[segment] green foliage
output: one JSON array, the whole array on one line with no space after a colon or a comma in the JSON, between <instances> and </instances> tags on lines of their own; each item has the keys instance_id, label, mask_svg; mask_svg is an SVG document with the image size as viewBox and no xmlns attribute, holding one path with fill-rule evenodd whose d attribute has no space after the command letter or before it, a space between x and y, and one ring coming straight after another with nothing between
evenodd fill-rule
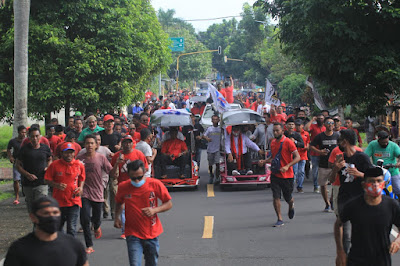
<instances>
[{"instance_id":1,"label":"green foliage","mask_svg":"<svg viewBox=\"0 0 400 266\"><path fill-rule=\"evenodd\" d=\"M396 1L376 1L358 0L354 1L340 0L295 0L291 1L277 0L271 2L259 0L257 4L264 7L265 11L279 20L279 31L278 36L283 45L286 53L292 55L305 65L309 73L315 78L328 85L330 94L334 94L336 102L340 104L356 104L365 103L370 114L381 111L387 99L384 93L398 93L400 86L400 48L398 34L400 19L400 3Z\"/></svg>"},{"instance_id":2,"label":"green foliage","mask_svg":"<svg viewBox=\"0 0 400 266\"><path fill-rule=\"evenodd\" d=\"M280 93L280 96L282 100L291 104L295 106L302 106L304 103L302 97L306 87L305 83L306 77L305 75L292 73L292 74L285 76L283 80L278 83L278 89Z\"/></svg>"},{"instance_id":3,"label":"green foliage","mask_svg":"<svg viewBox=\"0 0 400 266\"><path fill-rule=\"evenodd\" d=\"M48 1L33 0L31 9L29 45L29 114L46 115L53 111L57 111L69 104L74 108L83 111L108 110L120 106L129 104L136 99L141 98L149 81L153 75L165 69L171 63L171 54L168 46L169 42L168 37L162 30L155 13L149 1L131 0L114 0L98 1L94 0ZM0 13L0 30L1 36L0 57L0 69L4 71L0 78L1 102L8 104L0 106L0 111L12 110L12 52L13 48L12 1L8 1L6 8Z\"/></svg>"}]
</instances>

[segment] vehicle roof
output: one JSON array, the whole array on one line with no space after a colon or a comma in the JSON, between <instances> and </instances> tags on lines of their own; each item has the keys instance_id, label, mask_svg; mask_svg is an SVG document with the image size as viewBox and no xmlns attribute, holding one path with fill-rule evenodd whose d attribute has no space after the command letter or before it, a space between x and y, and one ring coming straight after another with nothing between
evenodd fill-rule
<instances>
[{"instance_id":1,"label":"vehicle roof","mask_svg":"<svg viewBox=\"0 0 400 266\"><path fill-rule=\"evenodd\" d=\"M230 110L223 113L222 116L222 125L228 126L231 125L255 124L264 123L265 119L258 113L252 110L248 109L233 109L235 110Z\"/></svg>"},{"instance_id":2,"label":"vehicle roof","mask_svg":"<svg viewBox=\"0 0 400 266\"><path fill-rule=\"evenodd\" d=\"M165 127L176 126L180 126L193 125L192 122L190 115L192 114L185 109L164 109L162 110L156 110L151 116L150 124L153 125Z\"/></svg>"},{"instance_id":3,"label":"vehicle roof","mask_svg":"<svg viewBox=\"0 0 400 266\"><path fill-rule=\"evenodd\" d=\"M205 102L207 101L207 97L205 96L195 96L191 98L188 100L191 102Z\"/></svg>"}]
</instances>

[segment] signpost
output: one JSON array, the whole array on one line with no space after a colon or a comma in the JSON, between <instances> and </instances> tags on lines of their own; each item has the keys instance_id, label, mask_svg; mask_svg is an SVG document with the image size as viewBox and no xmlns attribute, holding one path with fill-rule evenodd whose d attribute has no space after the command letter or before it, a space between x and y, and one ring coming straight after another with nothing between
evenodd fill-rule
<instances>
[{"instance_id":1,"label":"signpost","mask_svg":"<svg viewBox=\"0 0 400 266\"><path fill-rule=\"evenodd\" d=\"M182 37L174 37L169 39L173 42L172 46L169 46L172 52L183 52L184 50L184 38Z\"/></svg>"}]
</instances>

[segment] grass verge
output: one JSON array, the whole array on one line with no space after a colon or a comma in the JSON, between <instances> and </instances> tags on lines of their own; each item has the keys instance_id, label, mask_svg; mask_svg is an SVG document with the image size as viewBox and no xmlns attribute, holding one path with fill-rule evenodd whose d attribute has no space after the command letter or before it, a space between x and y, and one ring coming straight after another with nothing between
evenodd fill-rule
<instances>
[{"instance_id":1,"label":"grass verge","mask_svg":"<svg viewBox=\"0 0 400 266\"><path fill-rule=\"evenodd\" d=\"M0 168L12 168L12 166L13 166L7 158L0 158Z\"/></svg>"},{"instance_id":2,"label":"grass verge","mask_svg":"<svg viewBox=\"0 0 400 266\"><path fill-rule=\"evenodd\" d=\"M13 197L15 195L9 192L0 192L0 201L2 201Z\"/></svg>"}]
</instances>

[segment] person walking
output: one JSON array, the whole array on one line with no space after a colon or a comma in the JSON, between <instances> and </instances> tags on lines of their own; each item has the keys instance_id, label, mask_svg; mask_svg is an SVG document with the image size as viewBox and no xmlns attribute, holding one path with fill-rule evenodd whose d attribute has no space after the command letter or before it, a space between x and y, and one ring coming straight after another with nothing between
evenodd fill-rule
<instances>
[{"instance_id":1,"label":"person walking","mask_svg":"<svg viewBox=\"0 0 400 266\"><path fill-rule=\"evenodd\" d=\"M19 199L19 195L21 176L20 172L17 169L16 162L16 158L18 158L18 154L20 150L21 144L23 140L26 136L27 131L25 126L22 125L17 127L18 136L10 140L7 146L7 155L11 164L13 164L13 185L15 197L13 204L16 205L20 204Z\"/></svg>"},{"instance_id":2,"label":"person walking","mask_svg":"<svg viewBox=\"0 0 400 266\"><path fill-rule=\"evenodd\" d=\"M153 166L151 166L154 161L157 154L157 150L151 147L150 144L153 142L154 136L149 129L145 128L140 132L141 140L137 144L135 148L140 151L145 155L148 165L148 170L145 174L146 177L151 177L152 167Z\"/></svg>"},{"instance_id":3,"label":"person walking","mask_svg":"<svg viewBox=\"0 0 400 266\"><path fill-rule=\"evenodd\" d=\"M4 262L4 266L39 266L69 266L73 265L80 266L88 266L89 264L84 248L80 241L68 235L58 231L61 219L61 213L58 202L54 199L48 196L44 196L33 201L29 216L34 226L34 231L12 243L8 251Z\"/></svg>"},{"instance_id":4,"label":"person walking","mask_svg":"<svg viewBox=\"0 0 400 266\"><path fill-rule=\"evenodd\" d=\"M364 193L355 198L346 204L339 212L339 216L335 230L335 238L337 249L336 265L340 266L351 265L360 265L391 266L391 255L397 253L400 247L400 235L397 236L394 241L389 240L393 224L400 228L400 207L398 202L390 197L382 196L382 191L385 187L385 183L382 168L378 167L372 167L365 170L362 186ZM351 247L349 254L347 256L342 244L343 232L343 223L348 221L352 224Z\"/></svg>"},{"instance_id":5,"label":"person walking","mask_svg":"<svg viewBox=\"0 0 400 266\"><path fill-rule=\"evenodd\" d=\"M82 200L82 207L80 211L80 221L83 229L86 246L86 253L90 254L94 252L91 231L91 222L93 225L95 238L98 239L102 237L101 222L101 213L104 200L104 189L103 172L108 174L112 168L111 164L105 156L97 152L96 149L98 145L96 136L92 135L87 135L84 140L86 153L82 154L77 157L85 166L86 179L83 187Z\"/></svg>"},{"instance_id":6,"label":"person walking","mask_svg":"<svg viewBox=\"0 0 400 266\"><path fill-rule=\"evenodd\" d=\"M281 213L281 196L283 193L284 200L288 203L289 207L288 215L289 219L293 219L295 215L294 202L292 195L294 184L294 179L293 166L300 161L300 156L293 141L288 138L284 135L283 125L276 122L274 125L273 130L275 139L271 140L271 152L267 160L259 160L259 166L264 166L267 162L271 163L271 188L273 196L273 204L277 217L277 222L272 226L276 227L280 227L284 225L283 219Z\"/></svg>"},{"instance_id":7,"label":"person walking","mask_svg":"<svg viewBox=\"0 0 400 266\"><path fill-rule=\"evenodd\" d=\"M126 239L128 251L129 262L131 266L141 266L143 253L146 265L150 266L157 265L159 253L159 240L158 238L163 231L162 225L157 214L172 209L172 204L171 197L167 189L161 181L151 178L145 176L146 169L144 163L140 160L136 160L128 163L127 168L129 179L119 184L116 200L116 208L114 224L115 228L122 228L123 225L120 217L123 209L123 205L125 205L126 218L125 229ZM161 200L162 205L158 207L158 200Z\"/></svg>"},{"instance_id":8,"label":"person walking","mask_svg":"<svg viewBox=\"0 0 400 266\"><path fill-rule=\"evenodd\" d=\"M73 236L76 236L76 227L79 214L79 210L82 206L81 196L85 179L85 169L83 164L78 160L74 159L75 155L74 145L66 141L61 148L61 159L54 161L48 168L44 177L46 181L53 189L53 196L59 203L61 211L61 220L60 229L61 231L66 221L67 225L67 233Z\"/></svg>"},{"instance_id":9,"label":"person walking","mask_svg":"<svg viewBox=\"0 0 400 266\"><path fill-rule=\"evenodd\" d=\"M208 128L204 134L203 138L208 142L207 149L207 154L209 169L209 184L218 183L220 174L220 151L221 133L221 129L218 125L220 120L218 115L213 114L212 119L212 126ZM213 169L213 165L216 165L215 172L214 176Z\"/></svg>"},{"instance_id":10,"label":"person walking","mask_svg":"<svg viewBox=\"0 0 400 266\"><path fill-rule=\"evenodd\" d=\"M308 153L310 141L310 136L308 132L304 130L304 120L300 119L296 119L295 121L296 131L300 134L302 138L304 143L304 147L302 148L298 148L299 156L300 154L300 160L298 164L297 162L297 166L293 166L293 168L295 175L295 179L297 186L297 192L300 193L304 193L303 188L303 184L305 176L305 169L306 163L308 159Z\"/></svg>"},{"instance_id":11,"label":"person walking","mask_svg":"<svg viewBox=\"0 0 400 266\"><path fill-rule=\"evenodd\" d=\"M25 145L21 147L16 163L17 169L21 174L22 187L27 205L28 211L30 214L32 202L36 199L48 195L48 187L44 180L45 172L47 168L52 162L52 155L49 146L40 143L41 137L40 129L36 127L30 127L28 131L29 142Z\"/></svg>"}]
</instances>

